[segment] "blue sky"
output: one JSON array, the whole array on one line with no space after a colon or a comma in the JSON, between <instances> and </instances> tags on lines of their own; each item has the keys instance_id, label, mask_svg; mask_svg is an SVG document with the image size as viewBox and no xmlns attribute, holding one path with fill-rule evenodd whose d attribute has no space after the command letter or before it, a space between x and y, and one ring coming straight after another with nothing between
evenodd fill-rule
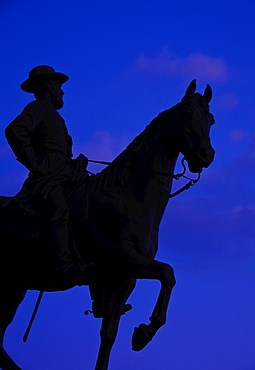
<instances>
[{"instance_id":1,"label":"blue sky","mask_svg":"<svg viewBox=\"0 0 255 370\"><path fill-rule=\"evenodd\" d=\"M255 173L255 107L254 100L255 66L254 36L255 6L253 1L173 1L157 0L101 1L61 0L41 2L2 0L0 6L1 57L0 62L1 94L0 143L1 163L0 195L16 194L28 172L16 161L4 137L4 129L33 97L18 88L26 78L30 69L37 65L46 64L70 76L70 80L63 86L65 93L65 106L61 112L73 137L75 155L81 152L93 159L112 160L161 111L179 102L191 80L196 78L199 93L209 83L213 90L211 109L216 121L210 135L216 152L215 161L204 173L199 183L189 191L170 201L161 225L158 258L172 265L177 279L168 313L168 321L149 346L139 353L131 352L130 341L134 326L148 321L159 287L156 282L140 281L129 300L134 309L122 319L117 340L112 353L109 370L216 370L255 370L254 344L255 338L255 284L254 231L255 209L254 193ZM6 348L24 370L70 370L93 369L98 349L100 321L83 315L84 310L90 308L89 290L84 286L64 293L46 293L27 344L23 344L22 338L38 292L29 292L6 336ZM89 169L94 172L100 171L100 166L90 165Z\"/></svg>"}]
</instances>

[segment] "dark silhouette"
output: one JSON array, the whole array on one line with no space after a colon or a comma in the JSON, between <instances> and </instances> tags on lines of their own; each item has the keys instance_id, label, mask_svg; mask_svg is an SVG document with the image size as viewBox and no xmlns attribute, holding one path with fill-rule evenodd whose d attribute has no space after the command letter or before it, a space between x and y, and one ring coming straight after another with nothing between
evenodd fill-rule
<instances>
[{"instance_id":1,"label":"dark silhouette","mask_svg":"<svg viewBox=\"0 0 255 370\"><path fill-rule=\"evenodd\" d=\"M132 349L137 352L146 346L161 326L165 324L168 305L175 279L172 267L165 263L154 260L158 247L158 232L160 223L170 196L175 164L179 153L183 154L192 173L200 173L213 162L214 155L209 136L211 126L214 122L213 116L209 111L209 103L212 97L212 89L208 84L203 95L196 93L196 79L189 86L181 102L159 114L110 165L98 174L89 176L85 173L71 190L67 198L67 204L70 211L72 228L76 246L84 264L92 263L95 268L83 284L90 286L93 301L92 308L95 317L102 317L101 342L95 370L107 370L111 349L115 340L121 315L126 309L125 304L135 286L136 279L155 279L160 281L161 286L158 298L148 324L141 324L135 329L132 340ZM33 216L26 202L22 203L22 197L12 198L1 197L0 202L4 205L0 219L0 233L1 247L0 251L1 275L0 295L1 299L0 316L1 343L0 352L0 366L5 370L20 370L3 349L3 338L6 329L11 322L20 303L23 299L27 289L46 291L58 290L55 277L52 248L48 245L49 235L48 226L41 215Z\"/></svg>"},{"instance_id":2,"label":"dark silhouette","mask_svg":"<svg viewBox=\"0 0 255 370\"><path fill-rule=\"evenodd\" d=\"M21 192L16 198L16 202L21 196L23 201L27 195L36 206L39 213L43 215L48 222L50 241L54 256L57 274L60 284L70 287L74 284L83 283L81 260L78 255L71 233L69 210L66 200L71 185L76 179L78 165L86 169L87 159L81 155L76 160L72 160L72 139L67 130L64 120L57 111L63 107L63 92L61 85L69 79L65 74L56 72L50 66L39 66L32 69L29 73L29 78L21 84L21 89L34 95L36 99L27 105L19 116L12 121L5 130L6 138L17 158L30 172Z\"/></svg>"}]
</instances>

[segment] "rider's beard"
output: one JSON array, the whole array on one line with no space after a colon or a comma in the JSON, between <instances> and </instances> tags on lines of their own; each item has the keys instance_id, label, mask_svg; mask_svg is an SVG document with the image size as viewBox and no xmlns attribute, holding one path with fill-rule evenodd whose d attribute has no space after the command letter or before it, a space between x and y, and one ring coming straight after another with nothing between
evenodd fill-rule
<instances>
[{"instance_id":1,"label":"rider's beard","mask_svg":"<svg viewBox=\"0 0 255 370\"><path fill-rule=\"evenodd\" d=\"M63 108L64 104L63 99L61 94L61 96L58 94L52 93L51 96L52 103L55 109L58 110L62 108Z\"/></svg>"}]
</instances>

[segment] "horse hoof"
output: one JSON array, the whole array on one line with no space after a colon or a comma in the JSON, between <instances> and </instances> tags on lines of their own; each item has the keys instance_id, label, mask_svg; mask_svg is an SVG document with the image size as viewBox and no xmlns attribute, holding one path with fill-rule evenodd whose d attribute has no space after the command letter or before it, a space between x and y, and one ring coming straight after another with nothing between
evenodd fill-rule
<instances>
[{"instance_id":1,"label":"horse hoof","mask_svg":"<svg viewBox=\"0 0 255 370\"><path fill-rule=\"evenodd\" d=\"M137 351L139 351L143 349L152 339L154 335L154 333L150 330L149 326L144 324L140 324L138 328L136 327L134 330L134 332L132 338L132 350Z\"/></svg>"}]
</instances>

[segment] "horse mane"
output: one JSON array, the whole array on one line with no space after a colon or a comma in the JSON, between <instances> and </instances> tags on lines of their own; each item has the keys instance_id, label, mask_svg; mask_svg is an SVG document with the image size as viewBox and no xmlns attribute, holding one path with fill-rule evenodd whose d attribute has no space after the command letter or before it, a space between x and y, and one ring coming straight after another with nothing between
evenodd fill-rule
<instances>
[{"instance_id":1,"label":"horse mane","mask_svg":"<svg viewBox=\"0 0 255 370\"><path fill-rule=\"evenodd\" d=\"M164 125L172 123L177 120L172 120L176 115L179 111L180 103L179 103L174 106L158 114L145 128L139 135L135 137L131 143L112 161L112 165L129 164L134 160L135 154L137 154L141 151L143 147L147 147L148 139L152 138L154 142L159 135L164 134Z\"/></svg>"},{"instance_id":2,"label":"horse mane","mask_svg":"<svg viewBox=\"0 0 255 370\"><path fill-rule=\"evenodd\" d=\"M204 96L199 93L196 93L184 98L181 101L181 103L178 103L172 107L158 114L145 128L140 134L133 139L133 140L112 162L113 165L130 164L134 158L135 154L138 154L142 149L142 148L147 146L148 139L149 137L152 141L152 145L157 139L159 135L164 135L165 132L164 129L167 129L166 125L178 123L178 116L176 116L180 114L180 107L184 111L192 111L193 106L201 105L204 109L209 110L209 105Z\"/></svg>"}]
</instances>

